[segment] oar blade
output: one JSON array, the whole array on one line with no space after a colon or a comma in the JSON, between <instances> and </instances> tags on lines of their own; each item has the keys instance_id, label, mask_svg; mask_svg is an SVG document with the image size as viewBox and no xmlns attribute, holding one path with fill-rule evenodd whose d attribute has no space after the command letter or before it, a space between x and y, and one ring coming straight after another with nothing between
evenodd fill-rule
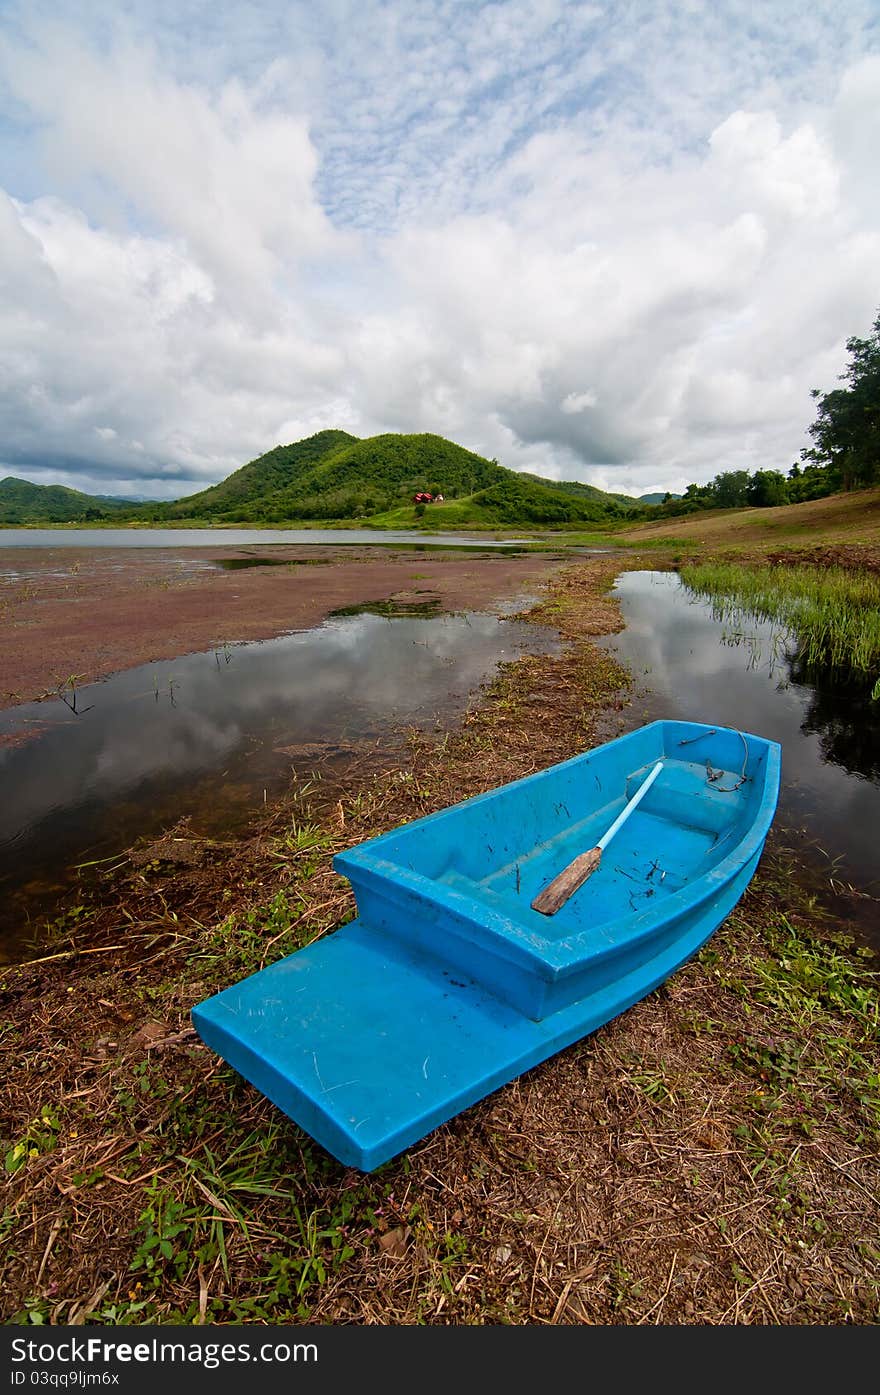
<instances>
[{"instance_id":1,"label":"oar blade","mask_svg":"<svg viewBox=\"0 0 880 1395\"><path fill-rule=\"evenodd\" d=\"M601 859L601 849L597 846L579 855L532 901L531 908L545 915L554 915L591 875L599 867Z\"/></svg>"}]
</instances>

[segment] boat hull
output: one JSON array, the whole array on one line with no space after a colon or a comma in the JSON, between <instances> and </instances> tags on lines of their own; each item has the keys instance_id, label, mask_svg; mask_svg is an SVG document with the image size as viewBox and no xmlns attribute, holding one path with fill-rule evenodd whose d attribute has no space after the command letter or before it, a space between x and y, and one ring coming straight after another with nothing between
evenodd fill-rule
<instances>
[{"instance_id":1,"label":"boat hull","mask_svg":"<svg viewBox=\"0 0 880 1395\"><path fill-rule=\"evenodd\" d=\"M487 843L470 869L484 872L487 887L448 865L447 851L460 849L451 816L475 809L465 852L474 858L474 828L509 828L522 853L533 835L514 814L535 788L526 780L378 838L337 858L336 866L353 881L360 914L358 920L205 1001L193 1010L193 1022L204 1041L341 1162L369 1172L494 1090L605 1024L660 985L705 943L739 899L755 871L775 807L779 775L779 749L772 743L732 734L751 747L752 773L732 794L749 786L728 832L715 831L710 869L617 915L590 925L590 885L586 883L565 923L535 927L521 868L518 899L505 898L508 846ZM614 769L623 776L611 802L619 804L659 740L690 741L697 731L719 731L687 724L654 723L640 746L624 738L582 759L553 768L557 794L571 778L611 781ZM626 884L642 854L616 848L594 903L613 906L614 880ZM634 841L655 834L662 798L646 811ZM536 882L550 873L564 851L556 846L528 874ZM671 863L671 843L648 850L650 861ZM708 760L709 771L726 770L722 790L732 786L734 772ZM706 840L706 812L693 814ZM487 863L486 845L499 855ZM457 877L471 884L462 892Z\"/></svg>"}]
</instances>

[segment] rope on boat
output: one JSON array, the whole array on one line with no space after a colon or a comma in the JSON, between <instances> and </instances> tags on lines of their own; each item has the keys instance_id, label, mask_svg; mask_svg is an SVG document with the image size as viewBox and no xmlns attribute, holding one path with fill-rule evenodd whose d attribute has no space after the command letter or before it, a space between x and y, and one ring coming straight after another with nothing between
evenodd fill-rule
<instances>
[{"instance_id":1,"label":"rope on boat","mask_svg":"<svg viewBox=\"0 0 880 1395\"><path fill-rule=\"evenodd\" d=\"M748 760L748 747L745 737L741 731L737 731L743 744L744 750L744 761L741 775L733 787L724 787L717 784L724 772L720 770L714 772L709 761L706 762L707 776L708 782L719 792L727 793L734 792L742 786L747 780L746 771Z\"/></svg>"},{"instance_id":2,"label":"rope on boat","mask_svg":"<svg viewBox=\"0 0 880 1395\"><path fill-rule=\"evenodd\" d=\"M742 771L735 785L731 787L720 786L716 783L725 773L721 770L715 771L708 760L706 761L707 781L719 792L725 793L736 792L748 779L746 772L749 752L745 736L741 731L736 730L744 746L744 759ZM691 744L716 734L716 729L712 728L702 732L698 736L680 740L678 744L684 746Z\"/></svg>"}]
</instances>

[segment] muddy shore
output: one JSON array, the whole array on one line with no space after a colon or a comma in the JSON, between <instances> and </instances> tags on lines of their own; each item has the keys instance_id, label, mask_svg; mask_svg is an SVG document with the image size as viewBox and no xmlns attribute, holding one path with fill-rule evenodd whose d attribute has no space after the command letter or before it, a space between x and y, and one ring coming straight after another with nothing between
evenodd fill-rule
<instances>
[{"instance_id":1,"label":"muddy shore","mask_svg":"<svg viewBox=\"0 0 880 1395\"><path fill-rule=\"evenodd\" d=\"M470 554L318 545L255 545L237 547L132 549L106 548L0 548L0 709L53 694L74 674L80 685L133 666L240 641L265 639L312 627L339 608L372 602L437 603L443 609L478 610L516 594L534 592L562 565L559 558L537 554L514 556L475 549Z\"/></svg>"}]
</instances>

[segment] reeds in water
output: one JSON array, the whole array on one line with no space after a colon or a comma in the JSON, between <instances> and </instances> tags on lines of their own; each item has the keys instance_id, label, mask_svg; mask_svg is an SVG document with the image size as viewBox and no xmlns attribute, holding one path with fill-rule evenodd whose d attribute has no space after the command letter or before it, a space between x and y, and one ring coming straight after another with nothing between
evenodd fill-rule
<instances>
[{"instance_id":1,"label":"reeds in water","mask_svg":"<svg viewBox=\"0 0 880 1395\"><path fill-rule=\"evenodd\" d=\"M689 589L712 600L714 618L728 622L742 618L745 613L786 626L797 644L799 655L810 665L843 669L871 677L880 674L880 579L876 575L837 567L795 566L769 566L749 567L720 563L708 563L682 568L681 579ZM880 697L880 677L875 678L874 692Z\"/></svg>"}]
</instances>

